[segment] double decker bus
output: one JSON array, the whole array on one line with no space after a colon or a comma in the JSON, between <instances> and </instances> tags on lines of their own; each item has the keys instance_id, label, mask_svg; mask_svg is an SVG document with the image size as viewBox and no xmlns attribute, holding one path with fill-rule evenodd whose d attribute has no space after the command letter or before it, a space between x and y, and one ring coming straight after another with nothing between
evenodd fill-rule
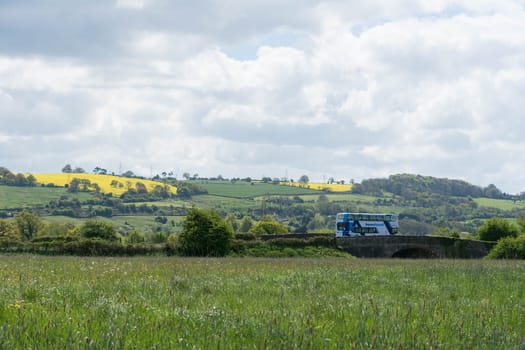
<instances>
[{"instance_id":1,"label":"double decker bus","mask_svg":"<svg viewBox=\"0 0 525 350\"><path fill-rule=\"evenodd\" d=\"M388 235L397 234L399 230L399 224L397 215L388 213L339 213L336 217L336 237L367 235L367 236L376 235Z\"/></svg>"}]
</instances>

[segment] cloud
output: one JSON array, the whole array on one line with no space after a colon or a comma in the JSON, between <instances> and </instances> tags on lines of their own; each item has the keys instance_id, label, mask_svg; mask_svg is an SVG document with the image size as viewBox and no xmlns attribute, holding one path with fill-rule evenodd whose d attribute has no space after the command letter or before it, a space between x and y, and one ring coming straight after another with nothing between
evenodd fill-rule
<instances>
[{"instance_id":1,"label":"cloud","mask_svg":"<svg viewBox=\"0 0 525 350\"><path fill-rule=\"evenodd\" d=\"M53 5L30 2L3 1L0 10L0 157L11 169L23 171L58 171L66 163L79 163L87 169L99 166L117 171L122 167L147 175L152 171L196 172L205 175L295 177L306 174L315 181L331 176L348 181L403 172L465 179L479 185L494 183L509 192L523 191L524 169L521 160L525 80L525 11L521 2L508 0L498 2L465 0L418 1L414 0L352 2L338 1L205 1L197 2L150 0L121 0L79 4L57 1Z\"/></svg>"}]
</instances>

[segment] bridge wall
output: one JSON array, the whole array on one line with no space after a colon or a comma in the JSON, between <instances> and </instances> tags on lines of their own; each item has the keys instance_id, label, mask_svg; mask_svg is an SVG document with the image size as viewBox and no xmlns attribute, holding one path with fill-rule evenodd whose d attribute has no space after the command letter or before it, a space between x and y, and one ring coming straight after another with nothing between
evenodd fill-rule
<instances>
[{"instance_id":1,"label":"bridge wall","mask_svg":"<svg viewBox=\"0 0 525 350\"><path fill-rule=\"evenodd\" d=\"M348 237L336 238L336 243L346 251L355 256L360 257L380 258L381 257L404 257L445 258L459 258L463 259L478 258L482 258L488 254L494 243L450 238L446 237L414 236L405 236L396 235L392 236L370 236Z\"/></svg>"}]
</instances>

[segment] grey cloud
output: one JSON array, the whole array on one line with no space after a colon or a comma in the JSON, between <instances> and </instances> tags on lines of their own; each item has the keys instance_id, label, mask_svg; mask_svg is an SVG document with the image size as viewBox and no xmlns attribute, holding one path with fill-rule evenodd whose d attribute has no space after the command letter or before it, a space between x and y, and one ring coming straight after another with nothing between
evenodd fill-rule
<instances>
[{"instance_id":1,"label":"grey cloud","mask_svg":"<svg viewBox=\"0 0 525 350\"><path fill-rule=\"evenodd\" d=\"M146 1L143 8L118 8L115 1L75 3L56 0L52 2L28 1L3 1L0 5L0 104L0 159L15 170L57 170L65 163L78 159L86 169L99 165L111 169L121 162L131 170L168 165L177 169L235 176L283 175L287 168L292 178L307 172L312 178L324 175L349 180L409 171L429 175L459 177L482 185L487 181L508 186L509 191L520 191L521 182L504 172L525 173L521 165L523 93L525 89L523 23L524 13L520 2L507 1L479 4L478 8L470 1L432 3L420 1L283 1ZM223 53L246 44L259 52L248 61L242 61ZM80 69L59 77L64 65ZM49 65L53 67L39 78L37 71ZM25 68L36 57L38 64Z\"/></svg>"},{"instance_id":2,"label":"grey cloud","mask_svg":"<svg viewBox=\"0 0 525 350\"><path fill-rule=\"evenodd\" d=\"M0 105L0 133L25 136L36 135L59 135L63 133L75 132L82 128L87 123L92 101L84 95L75 93L59 94L48 91L18 90L7 90L10 99L5 98Z\"/></svg>"}]
</instances>

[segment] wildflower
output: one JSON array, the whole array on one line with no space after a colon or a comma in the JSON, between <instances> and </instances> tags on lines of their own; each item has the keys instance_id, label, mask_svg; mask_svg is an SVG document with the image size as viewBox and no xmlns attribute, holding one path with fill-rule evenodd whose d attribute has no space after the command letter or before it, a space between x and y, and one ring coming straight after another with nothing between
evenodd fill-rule
<instances>
[{"instance_id":1,"label":"wildflower","mask_svg":"<svg viewBox=\"0 0 525 350\"><path fill-rule=\"evenodd\" d=\"M15 303L13 304L9 304L9 307L14 309L18 310L23 306L24 300L15 300Z\"/></svg>"}]
</instances>

